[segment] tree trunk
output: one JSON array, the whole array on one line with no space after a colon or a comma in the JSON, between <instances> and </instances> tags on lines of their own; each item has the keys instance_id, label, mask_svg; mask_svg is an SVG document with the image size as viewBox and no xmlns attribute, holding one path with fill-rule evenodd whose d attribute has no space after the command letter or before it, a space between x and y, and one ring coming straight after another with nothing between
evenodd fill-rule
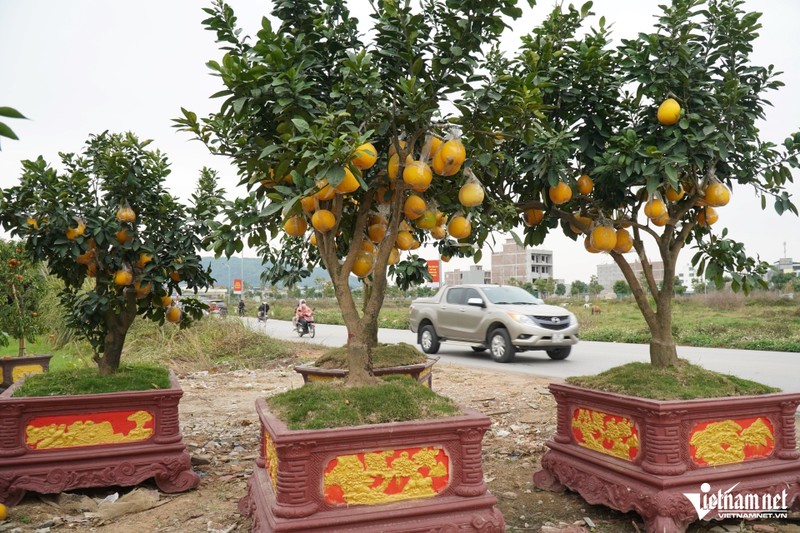
<instances>
[{"instance_id":1,"label":"tree trunk","mask_svg":"<svg viewBox=\"0 0 800 533\"><path fill-rule=\"evenodd\" d=\"M22 357L26 355L26 341L23 335L18 340L18 357Z\"/></svg>"},{"instance_id":2,"label":"tree trunk","mask_svg":"<svg viewBox=\"0 0 800 533\"><path fill-rule=\"evenodd\" d=\"M106 325L106 334L104 339L103 354L96 359L99 369L99 373L104 376L113 374L119 369L121 354L128 331L136 316L137 309L136 294L133 290L126 292L126 302L123 308L117 312L111 309L107 311L105 319Z\"/></svg>"},{"instance_id":3,"label":"tree trunk","mask_svg":"<svg viewBox=\"0 0 800 533\"><path fill-rule=\"evenodd\" d=\"M664 367L678 365L678 358L675 344L672 333L672 318L671 309L666 310L659 310L657 322L658 326L655 330L651 329L650 354L651 364L656 367Z\"/></svg>"}]
</instances>

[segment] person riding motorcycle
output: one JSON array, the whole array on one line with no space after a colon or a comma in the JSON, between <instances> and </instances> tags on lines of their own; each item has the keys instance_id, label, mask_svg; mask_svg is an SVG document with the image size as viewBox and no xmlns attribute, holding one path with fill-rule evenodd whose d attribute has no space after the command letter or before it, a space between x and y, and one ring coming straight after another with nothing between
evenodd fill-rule
<instances>
[{"instance_id":1,"label":"person riding motorcycle","mask_svg":"<svg viewBox=\"0 0 800 533\"><path fill-rule=\"evenodd\" d=\"M266 302L261 302L261 303L258 308L258 319L264 321L266 321L270 307Z\"/></svg>"},{"instance_id":2,"label":"person riding motorcycle","mask_svg":"<svg viewBox=\"0 0 800 533\"><path fill-rule=\"evenodd\" d=\"M297 319L297 321L303 328L304 333L309 333L308 324L309 320L313 320L313 311L306 303L306 299L301 299L296 309L295 315Z\"/></svg>"}]
</instances>

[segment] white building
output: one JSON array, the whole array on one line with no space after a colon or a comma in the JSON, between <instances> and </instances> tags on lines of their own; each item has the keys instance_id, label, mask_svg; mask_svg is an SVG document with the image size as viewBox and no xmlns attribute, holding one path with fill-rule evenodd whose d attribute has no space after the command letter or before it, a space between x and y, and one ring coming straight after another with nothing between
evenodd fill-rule
<instances>
[{"instance_id":1,"label":"white building","mask_svg":"<svg viewBox=\"0 0 800 533\"><path fill-rule=\"evenodd\" d=\"M493 253L491 259L491 275L492 283L499 284L507 284L512 278L521 283L534 282L539 279L553 278L553 254L552 250L531 249L520 246L512 239L507 239L501 252Z\"/></svg>"}]
</instances>

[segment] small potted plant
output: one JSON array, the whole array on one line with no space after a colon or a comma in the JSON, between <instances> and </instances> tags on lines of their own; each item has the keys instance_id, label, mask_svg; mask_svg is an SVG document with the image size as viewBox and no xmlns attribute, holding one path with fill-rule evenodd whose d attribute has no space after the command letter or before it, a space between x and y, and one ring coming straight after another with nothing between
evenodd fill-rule
<instances>
[{"instance_id":1,"label":"small potted plant","mask_svg":"<svg viewBox=\"0 0 800 533\"><path fill-rule=\"evenodd\" d=\"M174 492L196 487L200 478L193 472L179 428L178 405L182 392L174 376L165 368L151 378L150 369L138 370L119 364L128 329L137 317L185 326L202 315L203 305L196 299L176 296L209 286L212 281L199 256L200 243L219 200L215 173L204 168L190 207L186 207L164 189L164 178L171 172L165 155L147 148L150 141L140 141L132 134L105 134L91 136L81 154L61 153L62 170L53 169L41 158L24 162L19 184L4 190L0 214L4 227L23 240L22 250L30 260L46 262L50 273L64 283L61 298L67 326L91 345L98 370L82 369L36 375L14 384L0 396L0 409L4 414L0 437L0 502L15 505L27 490L52 493L75 488L136 484L152 476L163 491Z\"/></svg>"},{"instance_id":2,"label":"small potted plant","mask_svg":"<svg viewBox=\"0 0 800 533\"><path fill-rule=\"evenodd\" d=\"M0 357L0 392L6 389L16 380L26 375L43 372L48 370L51 354L28 355L26 342L35 342L36 337L42 333L42 321L39 311L39 305L45 289L45 279L42 265L30 261L24 253L21 243L10 241L0 241L0 298L5 298L5 305L0 306L0 344L7 346L10 338L17 339L18 345L16 356Z\"/></svg>"}]
</instances>

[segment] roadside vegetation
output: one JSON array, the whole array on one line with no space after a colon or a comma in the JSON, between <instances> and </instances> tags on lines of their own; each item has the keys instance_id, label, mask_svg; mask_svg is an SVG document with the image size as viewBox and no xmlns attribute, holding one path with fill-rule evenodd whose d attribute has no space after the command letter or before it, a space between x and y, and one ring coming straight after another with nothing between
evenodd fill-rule
<instances>
[{"instance_id":1,"label":"roadside vegetation","mask_svg":"<svg viewBox=\"0 0 800 533\"><path fill-rule=\"evenodd\" d=\"M800 352L800 303L772 292L755 292L748 296L725 291L677 297L674 301L673 335L679 345L702 347L721 347L741 349ZM565 305L577 315L580 325L581 340L647 344L650 339L650 334L642 315L632 297L606 301L594 300L591 304L599 306L601 313L594 314L583 306L583 296L547 298L546 303ZM408 329L408 308L412 298L387 298L379 316L379 326L383 328ZM325 324L344 324L334 299L319 298L307 300L315 312L315 322ZM270 319L291 320L297 303L296 299L283 298L270 301ZM248 308L256 309L258 303L248 303Z\"/></svg>"}]
</instances>

